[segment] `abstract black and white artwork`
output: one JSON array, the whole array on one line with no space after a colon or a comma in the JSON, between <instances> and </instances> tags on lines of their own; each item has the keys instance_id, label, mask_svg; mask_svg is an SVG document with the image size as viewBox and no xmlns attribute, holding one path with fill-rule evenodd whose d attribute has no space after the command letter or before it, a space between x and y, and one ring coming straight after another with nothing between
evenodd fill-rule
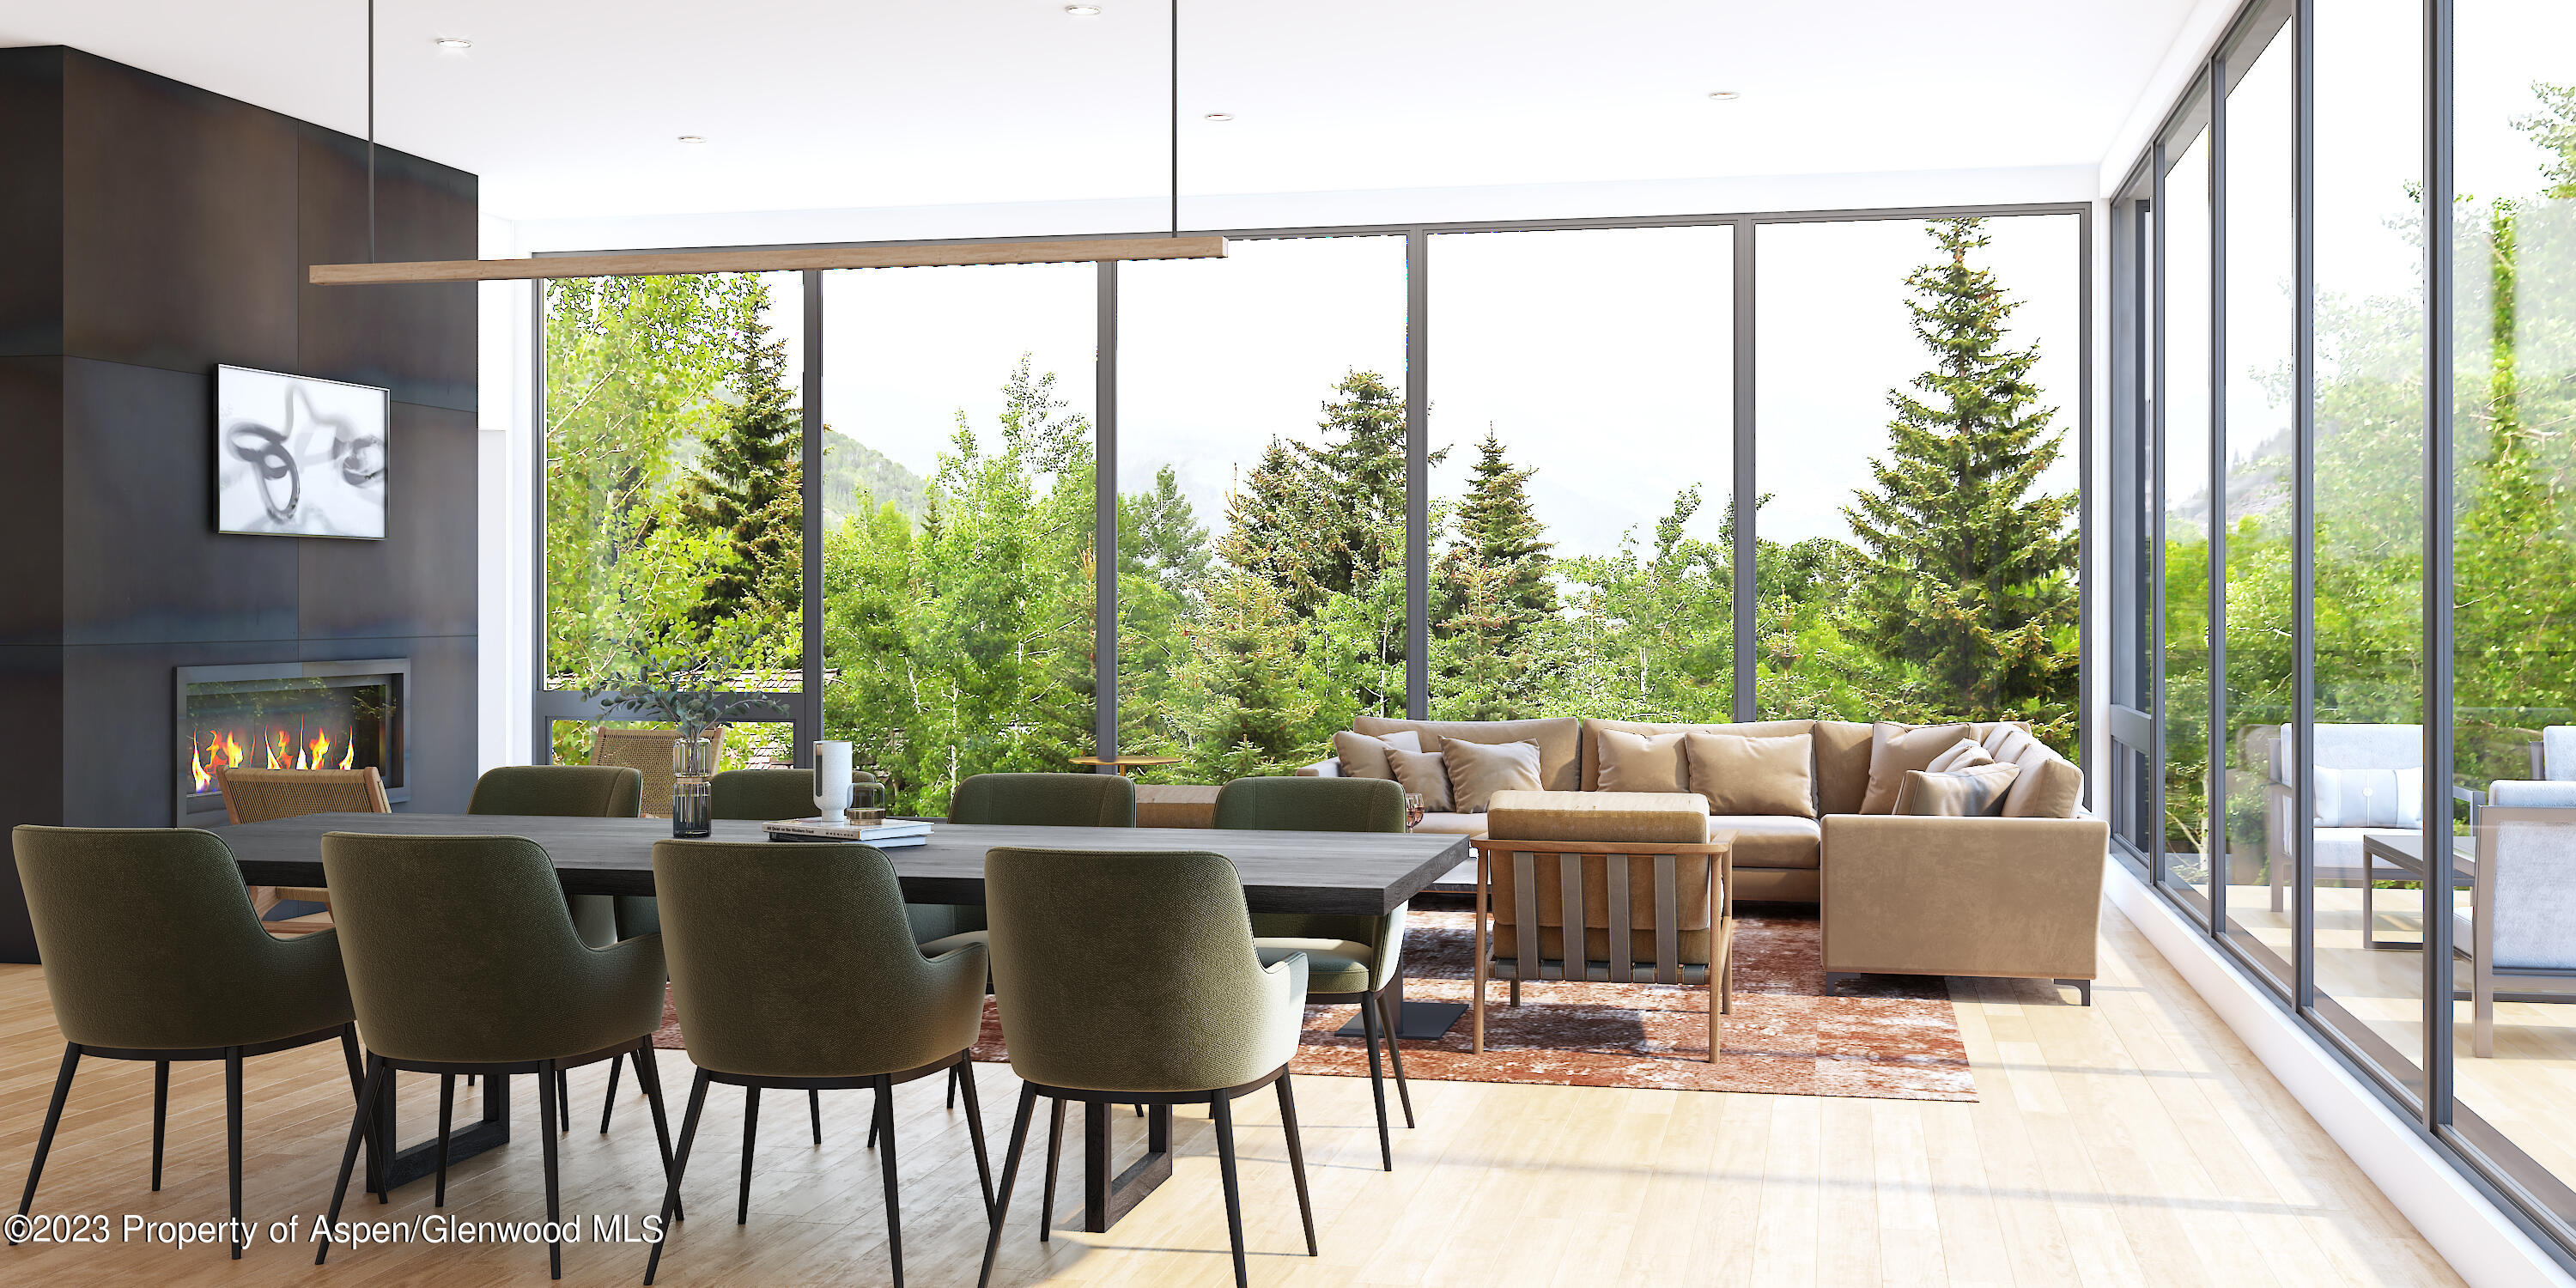
<instances>
[{"instance_id":1,"label":"abstract black and white artwork","mask_svg":"<svg viewBox=\"0 0 2576 1288\"><path fill-rule=\"evenodd\" d=\"M216 384L216 498L218 530L226 533L381 539L386 535L390 390L231 366L218 366Z\"/></svg>"}]
</instances>

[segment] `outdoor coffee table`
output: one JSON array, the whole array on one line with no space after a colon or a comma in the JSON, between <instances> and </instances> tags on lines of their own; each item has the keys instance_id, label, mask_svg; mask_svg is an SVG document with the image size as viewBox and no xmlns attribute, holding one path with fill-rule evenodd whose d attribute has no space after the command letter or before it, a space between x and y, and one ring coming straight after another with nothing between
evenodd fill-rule
<instances>
[{"instance_id":1,"label":"outdoor coffee table","mask_svg":"<svg viewBox=\"0 0 2576 1288\"><path fill-rule=\"evenodd\" d=\"M2364 949L2390 951L2423 949L2422 940L2408 941L2377 939L2374 934L2372 911L2373 882L2377 865L2384 864L2417 881L2426 879L2421 832L2392 832L2367 834L2363 839L2362 932ZM2456 838L2451 856L2453 885L2471 889L2473 900L2477 861L2473 849L2467 847L2467 838Z\"/></svg>"}]
</instances>

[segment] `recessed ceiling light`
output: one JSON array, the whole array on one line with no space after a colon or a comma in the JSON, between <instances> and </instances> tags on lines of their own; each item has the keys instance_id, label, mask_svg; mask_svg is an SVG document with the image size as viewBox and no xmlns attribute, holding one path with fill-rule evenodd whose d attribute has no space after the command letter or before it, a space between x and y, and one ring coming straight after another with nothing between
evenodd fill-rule
<instances>
[{"instance_id":1,"label":"recessed ceiling light","mask_svg":"<svg viewBox=\"0 0 2576 1288\"><path fill-rule=\"evenodd\" d=\"M693 135L682 135L676 140L683 144L703 144L707 142L706 136Z\"/></svg>"},{"instance_id":2,"label":"recessed ceiling light","mask_svg":"<svg viewBox=\"0 0 2576 1288\"><path fill-rule=\"evenodd\" d=\"M442 37L434 39L434 45L441 50L454 51L463 51L471 48L473 43L469 39L454 37Z\"/></svg>"},{"instance_id":3,"label":"recessed ceiling light","mask_svg":"<svg viewBox=\"0 0 2576 1288\"><path fill-rule=\"evenodd\" d=\"M1205 115L1205 121L1221 123L1233 121L1232 114L1221 112L1213 112Z\"/></svg>"},{"instance_id":4,"label":"recessed ceiling light","mask_svg":"<svg viewBox=\"0 0 2576 1288\"><path fill-rule=\"evenodd\" d=\"M1741 96L1740 92L1728 90L1712 91L1707 95L1710 99L1723 102L1738 100Z\"/></svg>"},{"instance_id":5,"label":"recessed ceiling light","mask_svg":"<svg viewBox=\"0 0 2576 1288\"><path fill-rule=\"evenodd\" d=\"M1092 17L1099 16L1102 11L1100 7L1093 5L1073 4L1064 6L1064 11L1068 16L1079 17Z\"/></svg>"}]
</instances>

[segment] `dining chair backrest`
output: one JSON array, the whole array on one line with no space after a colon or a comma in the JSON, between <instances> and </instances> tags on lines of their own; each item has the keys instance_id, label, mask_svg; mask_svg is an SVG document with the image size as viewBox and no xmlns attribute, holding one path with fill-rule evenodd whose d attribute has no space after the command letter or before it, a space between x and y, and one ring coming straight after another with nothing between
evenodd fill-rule
<instances>
[{"instance_id":1,"label":"dining chair backrest","mask_svg":"<svg viewBox=\"0 0 2576 1288\"><path fill-rule=\"evenodd\" d=\"M621 766L532 765L499 767L481 774L470 797L467 814L582 817L640 817L642 778L638 770Z\"/></svg>"},{"instance_id":2,"label":"dining chair backrest","mask_svg":"<svg viewBox=\"0 0 2576 1288\"><path fill-rule=\"evenodd\" d=\"M265 1010L262 990L285 963L338 952L328 931L293 942L276 939L263 930L230 849L215 834L191 828L101 829L19 826L12 831L17 867L58 1025L69 1042L112 1048L186 1049L246 1044L303 1032L246 1033L244 1024ZM345 1019L346 994L337 995Z\"/></svg>"},{"instance_id":3,"label":"dining chair backrest","mask_svg":"<svg viewBox=\"0 0 2576 1288\"><path fill-rule=\"evenodd\" d=\"M996 773L973 775L957 785L947 817L952 823L1032 826L1135 827L1135 794L1132 782L1118 775L1079 773Z\"/></svg>"},{"instance_id":4,"label":"dining chair backrest","mask_svg":"<svg viewBox=\"0 0 2576 1288\"><path fill-rule=\"evenodd\" d=\"M1401 832L1406 829L1403 787L1392 780L1363 778L1261 777L1236 779L1219 789L1213 826L1219 829L1358 832Z\"/></svg>"},{"instance_id":5,"label":"dining chair backrest","mask_svg":"<svg viewBox=\"0 0 2576 1288\"><path fill-rule=\"evenodd\" d=\"M1231 862L1216 853L1004 848L989 850L985 870L993 985L1015 1072L1044 1086L1137 1092L1195 1091L1242 1085L1283 1066L1296 1047L1296 1025L1277 1008L1303 1006L1305 958L1292 958L1287 972L1261 967L1240 881Z\"/></svg>"},{"instance_id":6,"label":"dining chair backrest","mask_svg":"<svg viewBox=\"0 0 2576 1288\"><path fill-rule=\"evenodd\" d=\"M801 768L761 768L724 771L713 775L711 787L711 817L716 819L770 821L813 817L817 815L813 771Z\"/></svg>"},{"instance_id":7,"label":"dining chair backrest","mask_svg":"<svg viewBox=\"0 0 2576 1288\"><path fill-rule=\"evenodd\" d=\"M987 972L985 948L971 943L933 963L916 947L894 866L877 848L853 843L773 843L669 840L654 844L654 873L672 989L695 1064L716 1071L775 1077L857 1077L917 1069L974 1044Z\"/></svg>"},{"instance_id":8,"label":"dining chair backrest","mask_svg":"<svg viewBox=\"0 0 2576 1288\"><path fill-rule=\"evenodd\" d=\"M379 771L372 766L349 769L264 769L219 766L214 772L231 824L252 823L330 812L389 813L391 809Z\"/></svg>"},{"instance_id":9,"label":"dining chair backrest","mask_svg":"<svg viewBox=\"0 0 2576 1288\"><path fill-rule=\"evenodd\" d=\"M2576 808L2491 804L2478 811L2475 840L2477 861L2473 953L2487 968L2505 973L2515 969L2576 969Z\"/></svg>"}]
</instances>

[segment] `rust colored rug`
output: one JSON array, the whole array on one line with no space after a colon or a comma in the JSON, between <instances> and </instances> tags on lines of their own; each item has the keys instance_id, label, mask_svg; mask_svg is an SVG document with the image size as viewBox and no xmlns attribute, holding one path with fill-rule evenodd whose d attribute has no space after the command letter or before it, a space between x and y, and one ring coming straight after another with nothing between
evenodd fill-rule
<instances>
[{"instance_id":1,"label":"rust colored rug","mask_svg":"<svg viewBox=\"0 0 2576 1288\"><path fill-rule=\"evenodd\" d=\"M1463 1017L1440 1042L1403 1042L1407 1076L1416 1079L1960 1101L1977 1100L1976 1084L1944 983L1936 978L1872 976L1844 980L1842 995L1825 995L1818 922L1795 908L1738 917L1734 1011L1724 1019L1720 1060L1706 1061L1706 989L1648 984L1536 982L1524 986L1522 1006L1505 1006L1508 985L1489 982L1485 1054L1471 1052L1471 1017ZM1409 918L1404 960L1408 999L1465 1003L1471 994L1472 912L1416 910ZM1366 1077L1367 1059L1362 1039L1337 1035L1353 1006L1308 1006L1296 1073ZM1007 1059L998 1017L989 1001L975 1059L997 1063ZM656 1046L684 1048L675 1013L667 1008Z\"/></svg>"}]
</instances>

